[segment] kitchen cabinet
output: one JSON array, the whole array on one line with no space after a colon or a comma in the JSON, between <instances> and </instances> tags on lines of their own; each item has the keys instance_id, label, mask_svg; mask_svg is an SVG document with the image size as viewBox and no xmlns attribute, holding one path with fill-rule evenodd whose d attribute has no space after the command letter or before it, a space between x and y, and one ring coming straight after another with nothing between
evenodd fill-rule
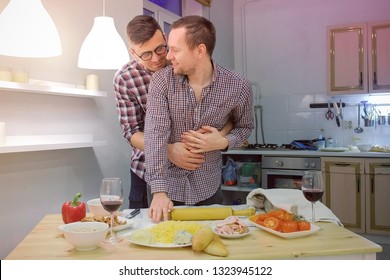
<instances>
[{"instance_id":1,"label":"kitchen cabinet","mask_svg":"<svg viewBox=\"0 0 390 280\"><path fill-rule=\"evenodd\" d=\"M32 135L6 136L6 145L0 146L0 154L20 152L40 151L49 150L67 149L91 147L101 146L106 145L106 141L95 141L92 134L84 134L80 135L77 134L73 135ZM65 96L85 98L107 97L107 92L86 90L79 86L73 86L49 82L32 80L31 83L19 83L4 81L0 81L0 94L8 94L11 92L14 94L20 92L31 94L41 94L59 96Z\"/></svg>"},{"instance_id":2,"label":"kitchen cabinet","mask_svg":"<svg viewBox=\"0 0 390 280\"><path fill-rule=\"evenodd\" d=\"M366 49L367 41L365 38L366 29L367 29L365 24L355 24L357 25L341 26L337 26L329 27L327 31L328 53L328 92L333 94L350 93L357 93L367 91L367 53Z\"/></svg>"},{"instance_id":3,"label":"kitchen cabinet","mask_svg":"<svg viewBox=\"0 0 390 280\"><path fill-rule=\"evenodd\" d=\"M390 205L389 201L390 195L390 159L369 158L350 158L324 157L322 160L322 170L325 175L325 189L323 201L334 213L339 218L346 228L359 233L386 234L390 234Z\"/></svg>"},{"instance_id":4,"label":"kitchen cabinet","mask_svg":"<svg viewBox=\"0 0 390 280\"><path fill-rule=\"evenodd\" d=\"M371 93L388 92L390 89L390 22L383 22L379 23L364 23L349 25L327 27L328 71L328 92L330 95L351 94L364 93L373 92Z\"/></svg>"},{"instance_id":5,"label":"kitchen cabinet","mask_svg":"<svg viewBox=\"0 0 390 280\"><path fill-rule=\"evenodd\" d=\"M377 23L369 24L369 41L368 48L369 60L368 58L369 66L369 92L389 92L390 88L390 20L389 22Z\"/></svg>"},{"instance_id":6,"label":"kitchen cabinet","mask_svg":"<svg viewBox=\"0 0 390 280\"><path fill-rule=\"evenodd\" d=\"M367 213L366 217L367 225L366 224L367 233L386 234L390 234L390 205L389 201L390 197L390 159L366 159L365 162L366 184L366 197Z\"/></svg>"},{"instance_id":7,"label":"kitchen cabinet","mask_svg":"<svg viewBox=\"0 0 390 280\"><path fill-rule=\"evenodd\" d=\"M346 228L358 233L365 233L365 215L366 211L365 206L365 194L364 159L330 157L323 157L321 160L321 167L324 174L325 182L325 189L322 201L340 220Z\"/></svg>"}]
</instances>

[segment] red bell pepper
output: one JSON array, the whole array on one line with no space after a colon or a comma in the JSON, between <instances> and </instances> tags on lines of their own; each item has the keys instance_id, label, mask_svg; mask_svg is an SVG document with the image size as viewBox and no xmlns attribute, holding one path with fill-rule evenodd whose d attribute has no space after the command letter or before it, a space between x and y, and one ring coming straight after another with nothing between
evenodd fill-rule
<instances>
[{"instance_id":1,"label":"red bell pepper","mask_svg":"<svg viewBox=\"0 0 390 280\"><path fill-rule=\"evenodd\" d=\"M74 197L73 201L69 201L64 203L62 206L62 218L64 223L67 224L69 223L81 221L82 219L86 217L86 206L84 202L82 202L78 201L81 196L81 193L77 193Z\"/></svg>"}]
</instances>

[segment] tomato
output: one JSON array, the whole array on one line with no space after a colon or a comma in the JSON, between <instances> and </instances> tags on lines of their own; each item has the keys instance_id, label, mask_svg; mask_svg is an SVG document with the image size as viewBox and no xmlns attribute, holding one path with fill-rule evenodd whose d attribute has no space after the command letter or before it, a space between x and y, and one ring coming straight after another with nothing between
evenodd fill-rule
<instances>
[{"instance_id":1,"label":"tomato","mask_svg":"<svg viewBox=\"0 0 390 280\"><path fill-rule=\"evenodd\" d=\"M294 215L286 211L284 211L283 215L281 217L282 220L285 221L293 221L294 217Z\"/></svg>"},{"instance_id":2,"label":"tomato","mask_svg":"<svg viewBox=\"0 0 390 280\"><path fill-rule=\"evenodd\" d=\"M266 213L260 213L262 214L258 214L250 217L250 220L256 223L259 223L260 221L264 221L265 219L269 217L270 216Z\"/></svg>"},{"instance_id":3,"label":"tomato","mask_svg":"<svg viewBox=\"0 0 390 280\"><path fill-rule=\"evenodd\" d=\"M294 215L282 209L277 209L279 210L273 210L268 213L271 216L277 217L283 221L292 221L294 217Z\"/></svg>"},{"instance_id":4,"label":"tomato","mask_svg":"<svg viewBox=\"0 0 390 280\"><path fill-rule=\"evenodd\" d=\"M282 225L282 232L285 233L289 233L298 231L298 222L296 221L285 221Z\"/></svg>"},{"instance_id":5,"label":"tomato","mask_svg":"<svg viewBox=\"0 0 390 280\"><path fill-rule=\"evenodd\" d=\"M264 221L258 220L256 223L260 225L265 227Z\"/></svg>"},{"instance_id":6,"label":"tomato","mask_svg":"<svg viewBox=\"0 0 390 280\"><path fill-rule=\"evenodd\" d=\"M271 216L271 217L266 218L263 223L264 223L264 226L274 230L276 231L280 231L283 221L276 217Z\"/></svg>"},{"instance_id":7,"label":"tomato","mask_svg":"<svg viewBox=\"0 0 390 280\"><path fill-rule=\"evenodd\" d=\"M272 210L268 212L268 215L273 217L282 218L284 215L284 210L280 209L276 210Z\"/></svg>"},{"instance_id":8,"label":"tomato","mask_svg":"<svg viewBox=\"0 0 390 280\"><path fill-rule=\"evenodd\" d=\"M310 222L301 220L302 221L298 221L298 230L301 231L310 230L311 228Z\"/></svg>"}]
</instances>

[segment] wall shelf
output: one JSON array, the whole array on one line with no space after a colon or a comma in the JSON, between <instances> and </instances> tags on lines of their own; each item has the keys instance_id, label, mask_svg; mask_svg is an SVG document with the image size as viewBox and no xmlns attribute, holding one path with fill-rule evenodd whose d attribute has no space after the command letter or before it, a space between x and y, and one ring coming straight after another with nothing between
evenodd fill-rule
<instances>
[{"instance_id":1,"label":"wall shelf","mask_svg":"<svg viewBox=\"0 0 390 280\"><path fill-rule=\"evenodd\" d=\"M36 94L58 95L60 96L83 97L91 98L98 97L107 97L107 92L100 91L86 90L83 86L63 84L59 83L45 81L35 80L30 79L30 83L20 83L5 81L0 81L0 92L22 92Z\"/></svg>"},{"instance_id":2,"label":"wall shelf","mask_svg":"<svg viewBox=\"0 0 390 280\"><path fill-rule=\"evenodd\" d=\"M70 149L92 147L103 146L107 145L107 141L99 141L93 140L93 136L89 134L84 135L39 135L17 136L5 136L5 145L0 146L0 154L21 152L42 151L51 150Z\"/></svg>"}]
</instances>

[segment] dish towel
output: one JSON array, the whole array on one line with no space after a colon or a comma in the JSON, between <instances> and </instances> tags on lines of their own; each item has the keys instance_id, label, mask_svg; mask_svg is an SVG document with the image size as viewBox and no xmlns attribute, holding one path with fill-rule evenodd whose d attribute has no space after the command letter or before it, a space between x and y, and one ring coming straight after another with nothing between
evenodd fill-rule
<instances>
[{"instance_id":1,"label":"dish towel","mask_svg":"<svg viewBox=\"0 0 390 280\"><path fill-rule=\"evenodd\" d=\"M311 203L305 199L301 190L293 189L266 189L258 188L251 191L246 198L248 206L254 206L255 208L262 209L266 212L276 208L285 210L296 215L303 216L307 220L312 221L312 210ZM334 214L331 210L319 201L314 204L315 214L315 220L317 221L332 222L343 226L339 219Z\"/></svg>"}]
</instances>

